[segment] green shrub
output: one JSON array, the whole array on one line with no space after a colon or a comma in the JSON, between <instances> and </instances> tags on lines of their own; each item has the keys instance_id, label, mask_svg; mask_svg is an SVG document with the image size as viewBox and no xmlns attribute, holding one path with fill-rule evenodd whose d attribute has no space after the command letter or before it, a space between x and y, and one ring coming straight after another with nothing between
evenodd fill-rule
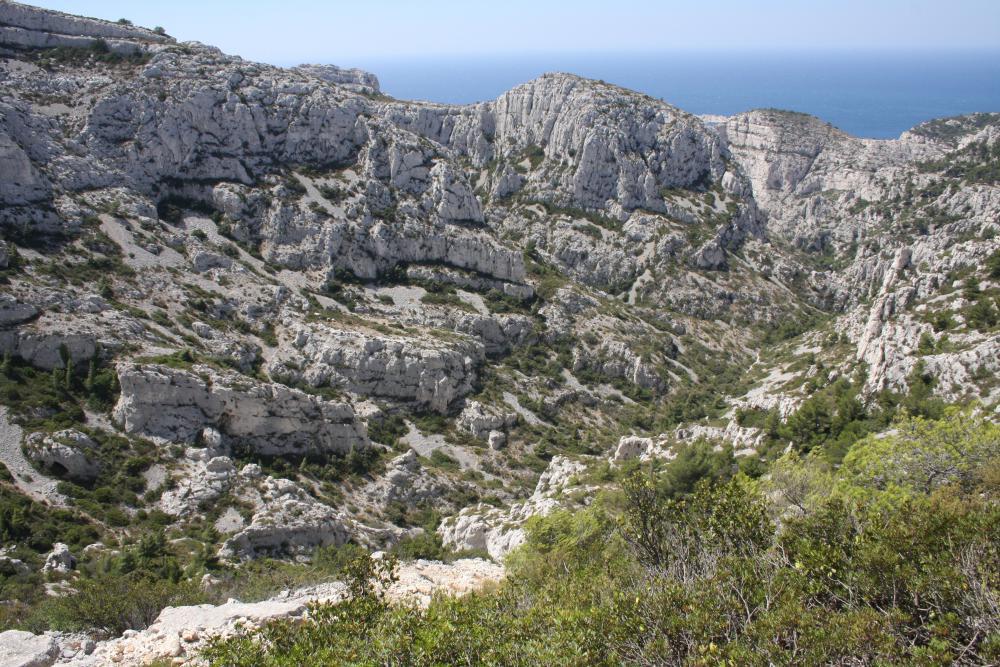
<instances>
[{"instance_id":1,"label":"green shrub","mask_svg":"<svg viewBox=\"0 0 1000 667\"><path fill-rule=\"evenodd\" d=\"M155 579L141 573L135 576L113 574L94 579L83 579L75 584L76 593L62 597L50 598L37 607L25 625L35 630L50 629L74 632L97 630L108 636L116 636L129 629L141 630L149 626L165 607L202 603L208 600L195 582L175 583L166 579Z\"/></svg>"}]
</instances>

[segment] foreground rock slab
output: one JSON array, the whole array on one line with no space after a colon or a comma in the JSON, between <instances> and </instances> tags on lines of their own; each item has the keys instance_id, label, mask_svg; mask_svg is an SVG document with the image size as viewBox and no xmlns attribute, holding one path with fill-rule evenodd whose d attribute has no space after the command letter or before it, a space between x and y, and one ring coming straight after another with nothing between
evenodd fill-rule
<instances>
[{"instance_id":1,"label":"foreground rock slab","mask_svg":"<svg viewBox=\"0 0 1000 667\"><path fill-rule=\"evenodd\" d=\"M0 633L0 667L47 667L53 664L59 653L59 647L55 639L49 636L37 636L29 632L12 630Z\"/></svg>"},{"instance_id":2,"label":"foreground rock slab","mask_svg":"<svg viewBox=\"0 0 1000 667\"><path fill-rule=\"evenodd\" d=\"M221 605L202 605L166 608L149 628L141 632L129 631L119 638L99 643L91 655L74 657L58 663L78 667L94 667L108 665L135 667L157 661L170 661L174 664L198 664L197 654L211 639L232 636L243 630L258 628L270 621L282 619L305 619L308 615L308 604L316 602L335 602L344 598L345 586L339 582L330 582L283 593L265 601L249 603L231 600ZM398 602L426 606L435 593L462 595L500 581L505 574L502 566L484 559L462 559L449 563L421 560L403 564L398 571L399 579L388 591L389 598ZM41 646L45 641L51 641L54 648L53 659L58 655L58 646L48 637L21 633L22 641ZM52 665L52 660L46 663L13 662L9 665ZM3 667L9 664L0 660Z\"/></svg>"}]
</instances>

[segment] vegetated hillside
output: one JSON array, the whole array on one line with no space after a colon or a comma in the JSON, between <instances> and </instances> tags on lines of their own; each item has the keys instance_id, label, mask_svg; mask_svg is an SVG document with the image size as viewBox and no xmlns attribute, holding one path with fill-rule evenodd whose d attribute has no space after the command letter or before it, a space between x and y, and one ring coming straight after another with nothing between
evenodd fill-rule
<instances>
[{"instance_id":1,"label":"vegetated hillside","mask_svg":"<svg viewBox=\"0 0 1000 667\"><path fill-rule=\"evenodd\" d=\"M317 661L450 661L539 663L750 661L799 662L952 661L996 660L995 479L1000 350L1000 191L995 177L1000 114L928 122L892 141L857 140L807 115L761 109L710 123L641 94L566 74L548 74L486 103L460 107L398 101L383 95L373 74L327 66L272 68L136 27L68 16L3 1L0 6L0 458L7 472L0 484L0 621L5 628L96 632L105 639L149 625L167 605L269 599L282 590L353 575L352 613L322 612L314 625L270 629L274 660L301 661L317 644L328 646ZM458 562L437 584L454 592L510 555L508 577L495 593L432 604L427 613L387 606L365 583L372 551ZM104 642L95 650L77 637L49 639L72 660L125 662L195 654L211 633L179 641L191 627ZM210 650L220 663L263 660L258 639L235 639ZM302 611L272 599L250 625ZM424 640L408 650L400 638L416 631ZM958 418L951 405L975 406Z\"/></svg>"}]
</instances>

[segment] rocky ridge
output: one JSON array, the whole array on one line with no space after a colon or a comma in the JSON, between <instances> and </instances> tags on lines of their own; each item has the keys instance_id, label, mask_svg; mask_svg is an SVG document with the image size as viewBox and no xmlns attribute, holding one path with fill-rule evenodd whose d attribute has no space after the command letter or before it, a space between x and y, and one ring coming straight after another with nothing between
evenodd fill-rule
<instances>
[{"instance_id":1,"label":"rocky ridge","mask_svg":"<svg viewBox=\"0 0 1000 667\"><path fill-rule=\"evenodd\" d=\"M234 570L259 557L308 560L316 550L354 542L372 550L430 543L499 560L524 541L528 518L587 503L614 472L675 457L696 442L732 448L741 459L767 459L788 445L777 434L831 387L847 386L861 406L876 406L919 390L945 401L979 401L987 414L998 410L1000 343L1000 191L996 177L1000 114L984 114L927 122L891 141L859 140L807 115L769 109L704 120L640 93L562 73L547 74L488 102L466 106L406 102L384 96L374 75L320 64L278 69L146 30L0 1L0 401L3 405L2 460L12 473L2 491L32 499L41 512L65 506L122 554L150 529L169 536L178 559L190 540ZM76 562L65 572L45 571L51 585L69 586L104 550L64 544ZM5 555L41 578L47 554L17 542ZM123 640L137 656L152 638L147 632Z\"/></svg>"}]
</instances>

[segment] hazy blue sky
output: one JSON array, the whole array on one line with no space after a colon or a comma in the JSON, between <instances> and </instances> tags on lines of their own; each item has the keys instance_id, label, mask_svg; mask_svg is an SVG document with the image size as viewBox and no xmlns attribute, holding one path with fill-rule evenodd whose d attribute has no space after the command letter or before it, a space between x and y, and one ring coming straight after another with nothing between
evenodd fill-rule
<instances>
[{"instance_id":1,"label":"hazy blue sky","mask_svg":"<svg viewBox=\"0 0 1000 667\"><path fill-rule=\"evenodd\" d=\"M176 0L166 3L125 0L36 0L35 5L112 20L124 17L144 26L162 25L177 39L202 41L251 59L280 64L318 61L348 64L413 54L436 55L496 54L538 52L626 52L630 51L784 49L940 49L1000 47L1000 0L707 0L616 0L610 1L496 0L486 3L463 0L359 0L352 2L312 0Z\"/></svg>"}]
</instances>

